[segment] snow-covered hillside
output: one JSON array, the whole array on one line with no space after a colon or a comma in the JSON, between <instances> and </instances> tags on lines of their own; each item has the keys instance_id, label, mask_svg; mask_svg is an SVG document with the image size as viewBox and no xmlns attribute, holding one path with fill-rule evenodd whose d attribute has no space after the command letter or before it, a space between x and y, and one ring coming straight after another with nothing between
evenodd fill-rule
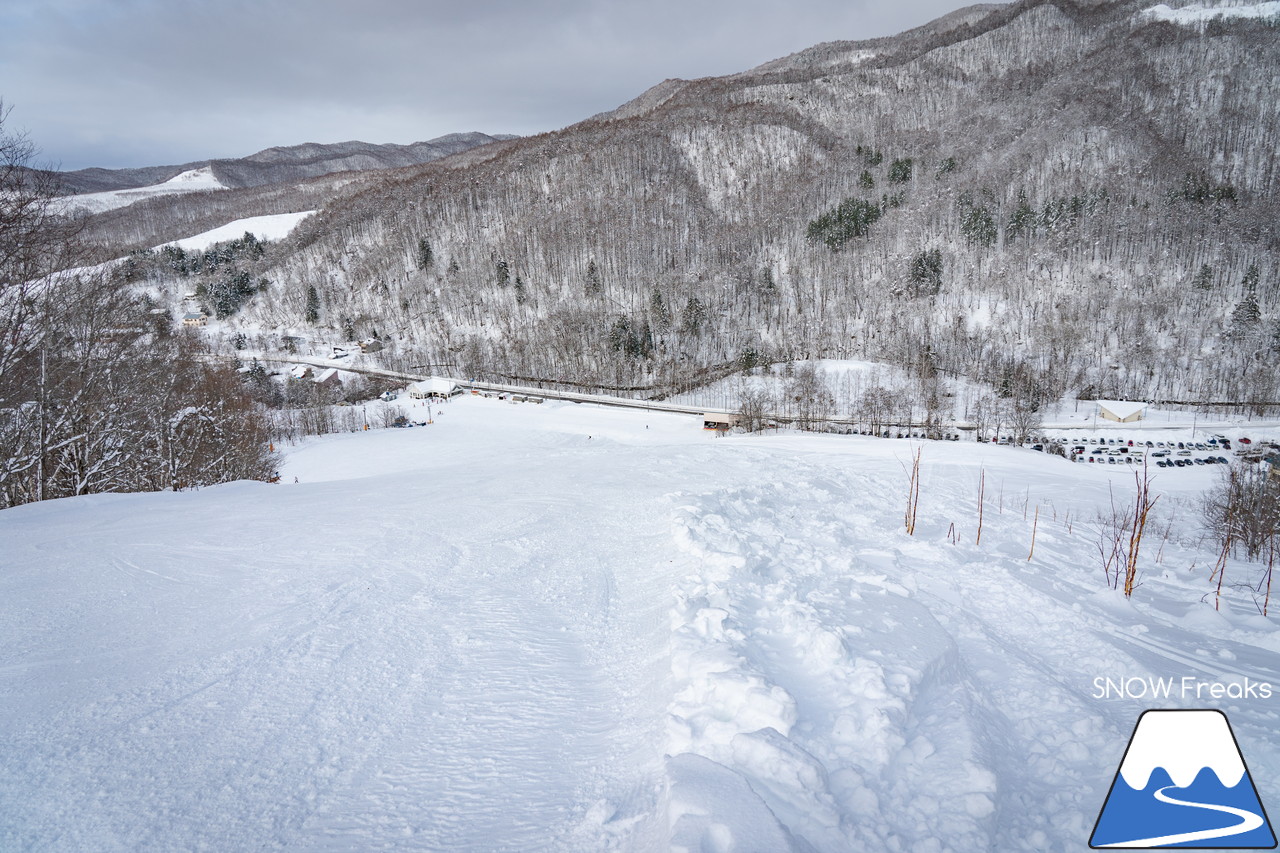
<instances>
[{"instance_id":1,"label":"snow-covered hillside","mask_svg":"<svg viewBox=\"0 0 1280 853\"><path fill-rule=\"evenodd\" d=\"M213 229L175 241L167 245L174 245L187 251L203 251L217 243L239 239L246 233L251 233L260 240L265 241L283 239L304 219L316 212L312 210L293 213L275 214L238 219Z\"/></svg>"},{"instance_id":2,"label":"snow-covered hillside","mask_svg":"<svg viewBox=\"0 0 1280 853\"><path fill-rule=\"evenodd\" d=\"M1275 0L1260 3L1220 4L1203 5L1196 3L1174 9L1162 3L1142 11L1143 16L1187 26L1203 25L1210 21L1225 19L1280 19L1280 3Z\"/></svg>"},{"instance_id":3,"label":"snow-covered hillside","mask_svg":"<svg viewBox=\"0 0 1280 853\"><path fill-rule=\"evenodd\" d=\"M1149 707L1215 707L1227 711L1264 804L1280 802L1280 745L1274 740L1275 698L1098 698L1096 679L1189 678L1196 684L1280 683L1280 635L1242 587L1257 570L1232 561L1219 611L1206 580L1214 555L1197 541L1195 498L1214 476L1206 469L1154 474L1160 501L1144 550L1142 583L1131 602L1104 586L1096 514L1131 495L1133 474L998 446L787 434L717 438L687 416L466 397L432 409L430 426L330 436L288 450L280 484L241 483L183 494L93 495L0 511L0 850L595 850L1047 851L1084 849L1139 712ZM923 468L916 535L904 531L909 459L919 449Z\"/></svg>"},{"instance_id":4,"label":"snow-covered hillside","mask_svg":"<svg viewBox=\"0 0 1280 853\"><path fill-rule=\"evenodd\" d=\"M86 212L90 214L100 213L129 205L139 201L158 196L180 194L201 191L228 189L213 173L211 167L205 167L185 171L164 182L149 186L119 190L112 190L65 197L59 200L59 206L65 212Z\"/></svg>"}]
</instances>

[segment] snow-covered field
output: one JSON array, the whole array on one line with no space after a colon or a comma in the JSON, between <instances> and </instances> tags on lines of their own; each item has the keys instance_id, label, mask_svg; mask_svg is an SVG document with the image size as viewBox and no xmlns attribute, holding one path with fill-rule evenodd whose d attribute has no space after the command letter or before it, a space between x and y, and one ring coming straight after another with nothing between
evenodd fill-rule
<instances>
[{"instance_id":1,"label":"snow-covered field","mask_svg":"<svg viewBox=\"0 0 1280 853\"><path fill-rule=\"evenodd\" d=\"M211 168L207 167L185 171L162 183L149 186L122 190L115 190L64 197L57 202L62 212L82 211L91 214L96 214L126 206L152 197L202 191L228 189L213 174Z\"/></svg>"},{"instance_id":2,"label":"snow-covered field","mask_svg":"<svg viewBox=\"0 0 1280 853\"><path fill-rule=\"evenodd\" d=\"M716 438L686 416L464 397L436 409L433 425L331 436L289 449L280 484L241 483L184 494L105 495L32 504L0 513L0 850L25 850L944 851L1083 850L1140 711L1152 707L1217 707L1227 712L1264 804L1280 804L1280 743L1274 738L1279 698L1195 698L1194 684L1280 683L1280 635L1242 587L1259 569L1232 561L1219 611L1208 582L1213 549L1198 539L1194 501L1216 472L1203 469L1154 474L1160 499L1144 549L1142 582L1131 602L1104 586L1095 515L1133 492L1132 474L997 446L789 434ZM1168 699L1100 697L1095 679L1192 678L1193 694ZM916 535L903 530L910 455L923 453ZM986 485L978 544L979 477Z\"/></svg>"},{"instance_id":3,"label":"snow-covered field","mask_svg":"<svg viewBox=\"0 0 1280 853\"><path fill-rule=\"evenodd\" d=\"M312 210L285 214L273 214L237 219L211 230L175 241L170 244L188 251L202 251L218 243L242 238L246 232L251 233L260 240L271 241L283 239L304 219L316 212Z\"/></svg>"}]
</instances>

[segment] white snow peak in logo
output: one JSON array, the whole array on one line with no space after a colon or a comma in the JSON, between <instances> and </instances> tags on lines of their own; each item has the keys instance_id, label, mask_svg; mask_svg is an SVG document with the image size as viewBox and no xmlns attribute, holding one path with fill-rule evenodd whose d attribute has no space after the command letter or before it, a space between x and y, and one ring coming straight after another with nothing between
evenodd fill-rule
<instances>
[{"instance_id":1,"label":"white snow peak in logo","mask_svg":"<svg viewBox=\"0 0 1280 853\"><path fill-rule=\"evenodd\" d=\"M1278 845L1226 716L1218 710L1150 710L1141 714L1090 839L1090 848L1158 848L1271 849Z\"/></svg>"}]
</instances>

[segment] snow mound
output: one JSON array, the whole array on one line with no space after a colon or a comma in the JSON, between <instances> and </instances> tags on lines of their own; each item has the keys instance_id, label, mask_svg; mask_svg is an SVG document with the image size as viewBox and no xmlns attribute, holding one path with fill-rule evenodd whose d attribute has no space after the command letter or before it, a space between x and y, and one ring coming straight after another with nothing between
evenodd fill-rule
<instances>
[{"instance_id":1,"label":"snow mound","mask_svg":"<svg viewBox=\"0 0 1280 853\"><path fill-rule=\"evenodd\" d=\"M952 638L894 577L908 573L899 553L878 547L884 536L855 518L840 515L799 518L799 507L830 504L839 493L871 495L871 484L839 484L807 470L787 497L769 488L703 494L676 512L674 538L699 569L674 590L672 674L676 690L669 712L667 753L680 759L695 754L746 780L759 797L755 808L741 801L734 814L737 828L726 817L706 827L702 849L716 849L716 831L743 838L750 827L774 817L808 849L845 849L852 839L867 849L918 849L930 839L946 838L960 849L991 849L996 776L976 748L977 740L968 720L938 713L937 703L960 704L969 688L956 666L957 649ZM687 843L690 818L673 819L676 837ZM926 769L944 763L944 773Z\"/></svg>"}]
</instances>

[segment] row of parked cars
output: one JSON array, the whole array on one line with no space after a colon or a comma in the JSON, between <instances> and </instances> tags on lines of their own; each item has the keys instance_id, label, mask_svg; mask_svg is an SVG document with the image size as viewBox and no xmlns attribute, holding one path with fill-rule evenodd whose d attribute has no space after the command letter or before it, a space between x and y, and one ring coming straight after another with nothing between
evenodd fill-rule
<instances>
[{"instance_id":1,"label":"row of parked cars","mask_svg":"<svg viewBox=\"0 0 1280 853\"><path fill-rule=\"evenodd\" d=\"M1151 463L1160 468L1179 468L1229 463L1229 458L1223 452L1232 450L1232 441L1220 434L1201 441L1153 440L1099 437L1092 441L1086 438L1083 444L1078 443L1070 448L1069 457L1072 461L1095 464L1128 465ZM1255 447L1250 438L1238 438L1235 454L1239 456L1255 456L1255 451L1263 449L1261 445ZM1033 449L1045 449L1039 445L1033 445ZM1266 444L1267 449L1275 448L1273 444ZM1054 439L1060 443L1066 439Z\"/></svg>"}]
</instances>

